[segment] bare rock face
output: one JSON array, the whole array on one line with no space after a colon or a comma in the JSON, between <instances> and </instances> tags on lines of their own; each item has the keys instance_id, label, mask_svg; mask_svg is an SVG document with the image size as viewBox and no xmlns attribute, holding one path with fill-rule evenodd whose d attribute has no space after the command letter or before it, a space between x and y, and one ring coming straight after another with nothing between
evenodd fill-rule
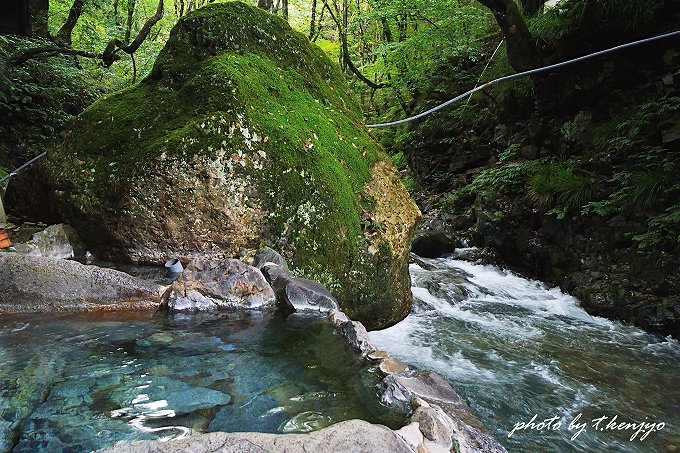
<instances>
[{"instance_id":1,"label":"bare rock face","mask_svg":"<svg viewBox=\"0 0 680 453\"><path fill-rule=\"evenodd\" d=\"M276 301L274 292L265 279L259 269L248 265L236 259L226 259L222 260L197 260L190 263L185 270L172 285L168 299L168 306L171 310L180 311L199 311L216 310L235 307L254 308L274 306Z\"/></svg>"},{"instance_id":2,"label":"bare rock face","mask_svg":"<svg viewBox=\"0 0 680 453\"><path fill-rule=\"evenodd\" d=\"M40 256L29 256L13 253L0 253L0 313L73 311L144 309L157 309L161 304L162 296L167 288L131 276L116 270L84 265L74 261Z\"/></svg>"}]
</instances>

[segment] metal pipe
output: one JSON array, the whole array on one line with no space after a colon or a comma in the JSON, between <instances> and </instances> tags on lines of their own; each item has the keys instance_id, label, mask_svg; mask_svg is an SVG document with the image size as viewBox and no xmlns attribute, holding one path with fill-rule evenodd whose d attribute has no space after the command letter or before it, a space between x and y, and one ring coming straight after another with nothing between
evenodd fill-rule
<instances>
[{"instance_id":1,"label":"metal pipe","mask_svg":"<svg viewBox=\"0 0 680 453\"><path fill-rule=\"evenodd\" d=\"M33 158L19 167L2 178L0 178L0 184L1 184L25 170L31 166L36 162L45 156L48 152L43 152L43 153Z\"/></svg>"}]
</instances>

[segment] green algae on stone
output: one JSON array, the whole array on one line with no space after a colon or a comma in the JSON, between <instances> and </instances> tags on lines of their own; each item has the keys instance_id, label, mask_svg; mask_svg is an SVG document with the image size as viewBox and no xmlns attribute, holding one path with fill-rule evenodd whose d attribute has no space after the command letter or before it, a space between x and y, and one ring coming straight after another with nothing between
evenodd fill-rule
<instances>
[{"instance_id":1,"label":"green algae on stone","mask_svg":"<svg viewBox=\"0 0 680 453\"><path fill-rule=\"evenodd\" d=\"M69 124L46 161L46 173L62 213L101 256L141 263L159 263L175 255L184 258L234 256L242 250L268 244L281 252L298 274L324 282L339 300L344 311L373 328L390 325L407 315L411 302L407 265L408 244L419 213L384 153L363 127L359 108L339 70L319 49L278 17L239 2L209 5L188 15L175 26L149 77L136 85L100 100Z\"/></svg>"}]
</instances>

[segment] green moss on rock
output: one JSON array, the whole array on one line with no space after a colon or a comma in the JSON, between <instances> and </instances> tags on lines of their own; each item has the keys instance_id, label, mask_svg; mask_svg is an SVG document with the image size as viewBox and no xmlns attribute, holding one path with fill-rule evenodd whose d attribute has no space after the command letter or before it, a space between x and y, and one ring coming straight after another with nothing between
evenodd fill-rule
<instances>
[{"instance_id":1,"label":"green moss on rock","mask_svg":"<svg viewBox=\"0 0 680 453\"><path fill-rule=\"evenodd\" d=\"M176 25L150 76L138 84L99 101L70 123L53 149L46 164L47 177L55 189L55 199L67 218L99 253L110 258L143 263L159 263L169 257L232 256L245 249L268 243L279 250L300 274L323 281L334 293L347 313L373 328L390 325L409 313L411 299L407 268L408 244L419 213L382 150L361 125L360 111L338 69L321 51L279 17L238 2L209 5L188 15Z\"/></svg>"}]
</instances>

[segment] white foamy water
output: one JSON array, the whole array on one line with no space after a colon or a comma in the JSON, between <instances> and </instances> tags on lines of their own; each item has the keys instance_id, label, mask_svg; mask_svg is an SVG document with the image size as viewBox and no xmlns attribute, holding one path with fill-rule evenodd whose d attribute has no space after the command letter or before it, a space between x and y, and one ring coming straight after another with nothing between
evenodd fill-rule
<instances>
[{"instance_id":1,"label":"white foamy water","mask_svg":"<svg viewBox=\"0 0 680 453\"><path fill-rule=\"evenodd\" d=\"M604 451L639 452L671 451L674 446L680 447L680 345L677 340L654 336L634 327L590 315L581 308L577 299L540 282L526 279L497 267L453 259L423 259L421 265L410 264L414 305L412 313L403 321L389 329L370 333L373 343L403 361L423 369L436 371L450 381L477 414L510 452L540 451L579 452ZM651 434L644 440L629 441L631 431L599 431L590 425L574 440L569 439L575 434L567 425L580 413L582 423L603 416L618 416L618 421L635 422L664 422L664 428ZM517 431L508 439L508 434L518 422L528 422L535 413L540 420L560 416L564 427L554 431Z\"/></svg>"}]
</instances>

